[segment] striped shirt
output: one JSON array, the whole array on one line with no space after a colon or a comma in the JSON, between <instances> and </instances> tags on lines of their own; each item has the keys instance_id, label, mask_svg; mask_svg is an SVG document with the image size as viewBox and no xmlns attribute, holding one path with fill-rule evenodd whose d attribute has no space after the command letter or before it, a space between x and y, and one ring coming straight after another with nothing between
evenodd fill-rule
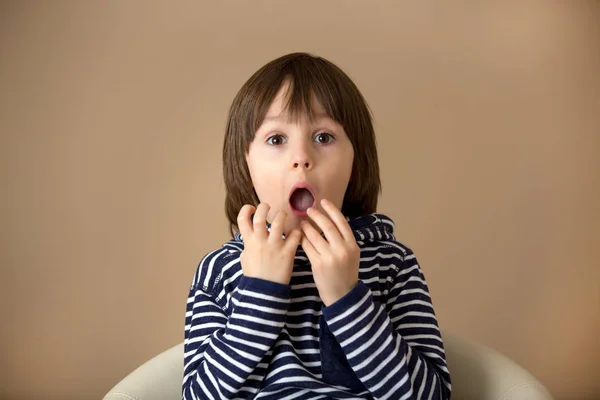
<instances>
[{"instance_id":1,"label":"striped shirt","mask_svg":"<svg viewBox=\"0 0 600 400\"><path fill-rule=\"evenodd\" d=\"M370 214L349 221L360 249L359 282L349 293L328 307L324 307L313 279L310 263L300 245L297 250L291 279L288 285L243 276L239 257L244 247L240 234L203 258L193 278L186 309L182 399L391 399L449 399L451 388L442 339L425 278L412 251L394 238L394 221L381 214Z\"/></svg>"}]
</instances>

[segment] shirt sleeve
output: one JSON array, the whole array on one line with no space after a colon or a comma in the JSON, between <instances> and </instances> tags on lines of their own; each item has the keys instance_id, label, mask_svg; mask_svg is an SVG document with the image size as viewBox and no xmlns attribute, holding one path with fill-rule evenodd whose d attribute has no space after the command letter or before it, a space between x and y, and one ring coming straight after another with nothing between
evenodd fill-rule
<instances>
[{"instance_id":1,"label":"shirt sleeve","mask_svg":"<svg viewBox=\"0 0 600 400\"><path fill-rule=\"evenodd\" d=\"M323 314L328 325L344 352L354 372L375 399L449 399L451 392L450 375L447 367L442 339L425 278L413 253L409 251L404 258L386 297L387 301L385 305L374 301L372 291L361 281L345 296L333 304L323 309Z\"/></svg>"},{"instance_id":2,"label":"shirt sleeve","mask_svg":"<svg viewBox=\"0 0 600 400\"><path fill-rule=\"evenodd\" d=\"M207 271L219 271L218 264L225 262L220 260L211 262L205 258L200 265L189 294L186 308L184 350L184 371L182 393L182 399L211 399L254 398L266 373L266 366L260 362L271 349L284 325L290 301L290 287L278 283L242 276L231 297L230 312L226 312L227 306L219 293L223 293L223 284L219 275L216 280L206 276ZM203 286L202 282L212 282L217 283L211 288Z\"/></svg>"}]
</instances>

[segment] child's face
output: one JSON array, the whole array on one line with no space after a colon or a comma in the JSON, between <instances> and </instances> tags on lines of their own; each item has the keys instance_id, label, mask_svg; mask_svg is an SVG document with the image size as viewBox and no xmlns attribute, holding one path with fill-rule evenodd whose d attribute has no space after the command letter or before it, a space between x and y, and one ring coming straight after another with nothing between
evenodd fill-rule
<instances>
[{"instance_id":1,"label":"child's face","mask_svg":"<svg viewBox=\"0 0 600 400\"><path fill-rule=\"evenodd\" d=\"M320 200L326 198L341 210L345 192L351 175L354 154L353 147L342 126L334 121L326 115L321 105L315 102L314 107L315 114L312 124L307 116L303 116L293 123L285 110L285 85L279 92L268 111L263 123L256 132L254 140L250 144L246 159L254 188L261 203L266 203L270 205L269 222L273 219L277 211L282 210L288 214L284 231L287 234L291 229L300 227L300 221L308 218L305 211L310 205L322 211ZM305 187L307 190L294 190L297 186Z\"/></svg>"}]
</instances>

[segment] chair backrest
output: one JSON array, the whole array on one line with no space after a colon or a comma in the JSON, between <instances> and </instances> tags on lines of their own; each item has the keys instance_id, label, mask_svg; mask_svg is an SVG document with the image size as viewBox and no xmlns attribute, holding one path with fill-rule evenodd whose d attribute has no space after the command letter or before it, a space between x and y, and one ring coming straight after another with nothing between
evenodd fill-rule
<instances>
[{"instance_id":1,"label":"chair backrest","mask_svg":"<svg viewBox=\"0 0 600 400\"><path fill-rule=\"evenodd\" d=\"M552 400L551 395L542 384L527 371L500 353L483 345L468 341L450 333L444 332L443 337L448 364L452 380L452 400ZM103 400L180 400L183 371L183 343L180 343L153 358L128 375L105 396Z\"/></svg>"}]
</instances>

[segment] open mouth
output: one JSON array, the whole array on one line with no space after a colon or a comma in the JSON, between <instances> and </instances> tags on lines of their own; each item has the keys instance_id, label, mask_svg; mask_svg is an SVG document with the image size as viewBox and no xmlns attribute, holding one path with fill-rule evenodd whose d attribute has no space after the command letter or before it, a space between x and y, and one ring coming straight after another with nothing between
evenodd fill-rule
<instances>
[{"instance_id":1,"label":"open mouth","mask_svg":"<svg viewBox=\"0 0 600 400\"><path fill-rule=\"evenodd\" d=\"M302 216L306 215L306 210L314 205L315 201L315 197L310 189L303 187L299 187L292 191L289 202L291 207L294 214Z\"/></svg>"}]
</instances>

